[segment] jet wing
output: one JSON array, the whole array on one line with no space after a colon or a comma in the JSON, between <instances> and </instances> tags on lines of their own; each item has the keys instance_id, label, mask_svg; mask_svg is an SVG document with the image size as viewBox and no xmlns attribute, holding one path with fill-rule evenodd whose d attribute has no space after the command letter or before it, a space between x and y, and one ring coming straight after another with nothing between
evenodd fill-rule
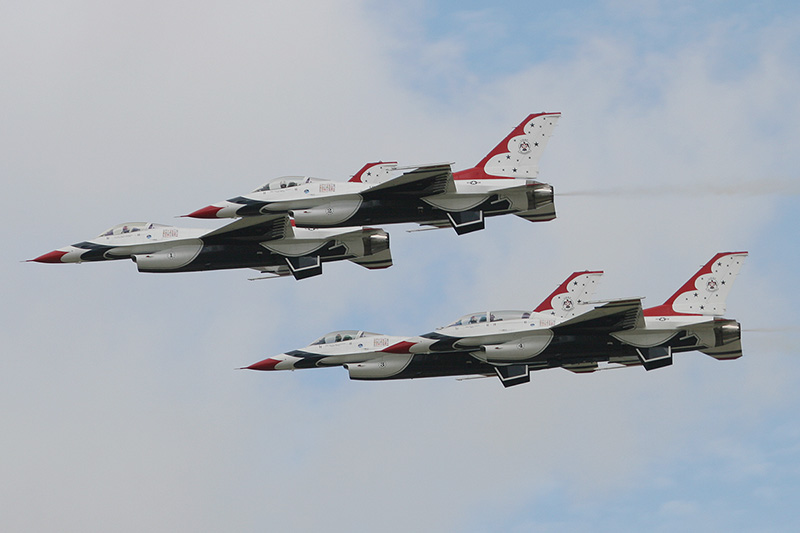
<instances>
[{"instance_id":1,"label":"jet wing","mask_svg":"<svg viewBox=\"0 0 800 533\"><path fill-rule=\"evenodd\" d=\"M266 215L242 218L201 236L202 240L207 243L236 240L245 241L256 241L261 242L282 239L293 236L290 220L287 214Z\"/></svg>"},{"instance_id":2,"label":"jet wing","mask_svg":"<svg viewBox=\"0 0 800 533\"><path fill-rule=\"evenodd\" d=\"M644 321L641 302L640 298L611 301L550 328L558 334L581 333L607 333L639 327L644 327Z\"/></svg>"},{"instance_id":3,"label":"jet wing","mask_svg":"<svg viewBox=\"0 0 800 533\"><path fill-rule=\"evenodd\" d=\"M409 171L364 190L361 194L366 199L373 197L400 196L421 197L455 191L451 167L448 163L415 167Z\"/></svg>"}]
</instances>

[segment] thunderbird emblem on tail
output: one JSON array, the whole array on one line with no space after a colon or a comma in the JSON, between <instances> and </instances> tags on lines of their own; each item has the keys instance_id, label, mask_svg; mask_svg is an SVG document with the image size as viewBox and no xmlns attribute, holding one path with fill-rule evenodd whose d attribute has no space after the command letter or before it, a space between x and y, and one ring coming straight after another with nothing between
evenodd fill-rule
<instances>
[{"instance_id":1,"label":"thunderbird emblem on tail","mask_svg":"<svg viewBox=\"0 0 800 533\"><path fill-rule=\"evenodd\" d=\"M347 369L351 379L378 380L444 376L498 376L505 387L530 382L530 371L560 367L578 373L593 372L602 368L638 366L651 370L673 364L673 353L699 351L721 360L738 358L742 355L740 323L724 318L726 297L748 253L718 253L661 306L643 310L640 298L599 301L589 301L602 271L577 272L571 275L533 311L483 311L469 314L436 331L413 337L390 336L353 330L334 332L322 337L307 347L271 357L245 368L256 370L276 370L341 366Z\"/></svg>"}]
</instances>

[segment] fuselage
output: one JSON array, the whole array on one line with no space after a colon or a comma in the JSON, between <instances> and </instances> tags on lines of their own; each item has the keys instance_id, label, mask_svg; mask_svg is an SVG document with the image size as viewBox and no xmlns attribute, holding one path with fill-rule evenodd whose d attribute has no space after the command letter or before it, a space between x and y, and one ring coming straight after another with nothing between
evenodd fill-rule
<instances>
[{"instance_id":1,"label":"fuselage","mask_svg":"<svg viewBox=\"0 0 800 533\"><path fill-rule=\"evenodd\" d=\"M642 364L638 351L655 347L667 349L674 353L711 348L739 339L739 324L734 321L697 315L645 317L645 326L622 332L560 330L558 326L568 321L545 313L517 311L489 311L469 314L449 325L423 335L408 337L367 334L359 332L334 332L304 348L277 355L247 368L259 370L275 370L345 366L353 379L403 379L420 377L486 375L493 374L497 366L525 364L531 370L561 367L577 372L592 372L598 368L598 363L611 363L629 366Z\"/></svg>"},{"instance_id":2,"label":"fuselage","mask_svg":"<svg viewBox=\"0 0 800 533\"><path fill-rule=\"evenodd\" d=\"M455 180L455 192L424 196L406 195L368 190L375 184L330 181L313 178L300 178L289 181L289 186L277 189L265 188L206 207L189 215L198 218L220 218L253 216L272 213L292 213L298 227L335 227L395 223L448 224L448 213L467 211L480 211L487 217L511 213L521 213L553 205L553 188L537 181L498 177L487 179ZM541 220L549 220L555 217L554 210L543 210Z\"/></svg>"},{"instance_id":3,"label":"fuselage","mask_svg":"<svg viewBox=\"0 0 800 533\"><path fill-rule=\"evenodd\" d=\"M608 333L601 330L573 328L560 329L559 325L568 321L548 314L530 312L517 319L492 318L516 312L510 310L467 315L455 323L424 335L406 340L415 344L409 350L414 353L433 353L466 352L479 360L495 364L528 364L532 369L609 362L635 365L640 363L636 348L668 347L675 353L715 346L719 335L714 333L723 325L732 322L698 315L646 317L644 327ZM472 317L477 317L477 322L471 322Z\"/></svg>"},{"instance_id":4,"label":"fuselage","mask_svg":"<svg viewBox=\"0 0 800 533\"><path fill-rule=\"evenodd\" d=\"M299 228L294 229L292 237L273 240L260 240L259 236L229 237L224 234L215 234L206 229L180 228L152 223L126 223L115 226L97 237L58 249L33 260L38 262L59 263L75 263L127 259L132 259L141 272L182 272L242 268L287 268L286 257L318 256L324 262L364 256L365 241L376 238L373 233L386 234L379 230L355 228L314 230Z\"/></svg>"},{"instance_id":5,"label":"fuselage","mask_svg":"<svg viewBox=\"0 0 800 533\"><path fill-rule=\"evenodd\" d=\"M348 225L407 223L453 227L459 235L483 229L485 217L511 213L534 222L552 220L555 216L552 187L538 181L538 163L561 113L531 113L507 135L472 168L453 173L450 162L401 167L395 162L368 163L345 183L308 177L289 176L275 179L253 192L202 208L188 215L197 218L245 217L269 213L287 213L294 217L298 227L337 227Z\"/></svg>"}]
</instances>

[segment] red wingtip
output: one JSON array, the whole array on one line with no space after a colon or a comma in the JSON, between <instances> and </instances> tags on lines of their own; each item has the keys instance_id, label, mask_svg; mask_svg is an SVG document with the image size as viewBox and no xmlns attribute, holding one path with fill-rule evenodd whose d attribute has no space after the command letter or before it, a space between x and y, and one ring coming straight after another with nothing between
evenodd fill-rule
<instances>
[{"instance_id":1,"label":"red wingtip","mask_svg":"<svg viewBox=\"0 0 800 533\"><path fill-rule=\"evenodd\" d=\"M267 370L274 370L276 365L281 362L281 360L270 358L261 361L244 368L246 369L266 371Z\"/></svg>"},{"instance_id":2,"label":"red wingtip","mask_svg":"<svg viewBox=\"0 0 800 533\"><path fill-rule=\"evenodd\" d=\"M185 217L197 218L208 219L212 219L217 218L217 213L223 208L217 206L209 205L209 206L199 209L187 215L182 215Z\"/></svg>"},{"instance_id":3,"label":"red wingtip","mask_svg":"<svg viewBox=\"0 0 800 533\"><path fill-rule=\"evenodd\" d=\"M68 253L64 251L55 250L51 252L44 254L34 259L28 260L32 262L49 263L62 263L61 258Z\"/></svg>"}]
</instances>

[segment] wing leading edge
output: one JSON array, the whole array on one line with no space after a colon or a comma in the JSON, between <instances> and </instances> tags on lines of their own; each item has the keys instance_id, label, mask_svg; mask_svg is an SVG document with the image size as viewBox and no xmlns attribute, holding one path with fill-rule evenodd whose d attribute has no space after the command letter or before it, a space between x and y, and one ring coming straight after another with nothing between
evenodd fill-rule
<instances>
[{"instance_id":1,"label":"wing leading edge","mask_svg":"<svg viewBox=\"0 0 800 533\"><path fill-rule=\"evenodd\" d=\"M553 331L560 334L571 333L607 333L640 327L644 327L644 321L641 298L634 298L611 301L559 324L553 327Z\"/></svg>"},{"instance_id":2,"label":"wing leading edge","mask_svg":"<svg viewBox=\"0 0 800 533\"><path fill-rule=\"evenodd\" d=\"M363 197L395 195L399 196L422 197L455 191L451 166L449 163L443 163L416 167L404 167L413 169L396 177L377 184L361 192Z\"/></svg>"}]
</instances>

